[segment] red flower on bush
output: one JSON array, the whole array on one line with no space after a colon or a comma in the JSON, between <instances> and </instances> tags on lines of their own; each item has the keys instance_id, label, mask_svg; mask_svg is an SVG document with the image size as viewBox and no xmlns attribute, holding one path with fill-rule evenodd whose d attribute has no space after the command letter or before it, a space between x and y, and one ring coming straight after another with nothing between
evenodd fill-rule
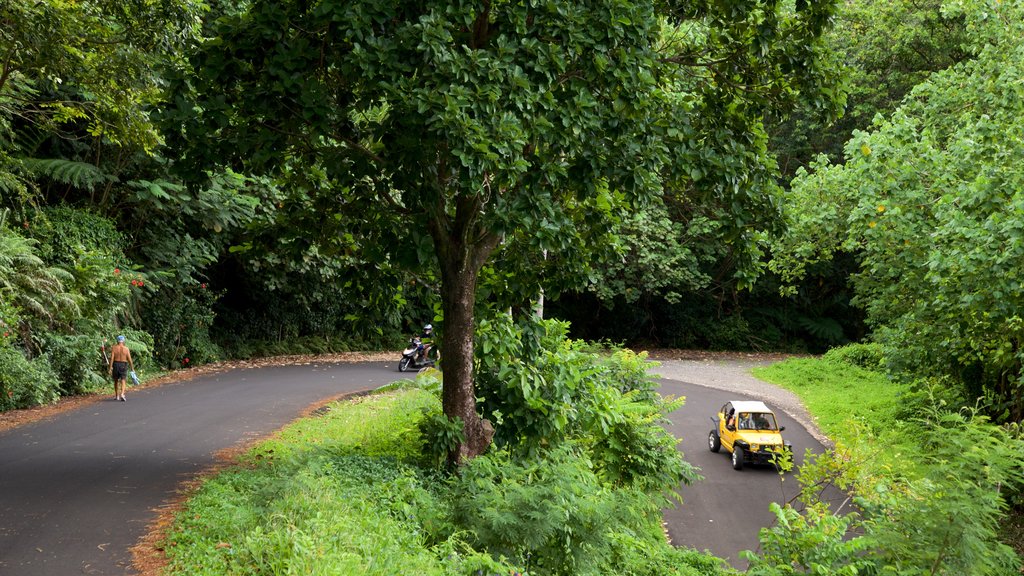
<instances>
[{"instance_id":1,"label":"red flower on bush","mask_svg":"<svg viewBox=\"0 0 1024 576\"><path fill-rule=\"evenodd\" d=\"M188 359L187 357L183 359L183 363L186 364L190 363L189 362L189 357Z\"/></svg>"},{"instance_id":2,"label":"red flower on bush","mask_svg":"<svg viewBox=\"0 0 1024 576\"><path fill-rule=\"evenodd\" d=\"M205 283L203 283L200 285L201 289L205 289L207 288L207 284Z\"/></svg>"},{"instance_id":3,"label":"red flower on bush","mask_svg":"<svg viewBox=\"0 0 1024 576\"><path fill-rule=\"evenodd\" d=\"M114 270L114 274L117 275L119 275L121 271L120 270L119 268L115 268Z\"/></svg>"}]
</instances>

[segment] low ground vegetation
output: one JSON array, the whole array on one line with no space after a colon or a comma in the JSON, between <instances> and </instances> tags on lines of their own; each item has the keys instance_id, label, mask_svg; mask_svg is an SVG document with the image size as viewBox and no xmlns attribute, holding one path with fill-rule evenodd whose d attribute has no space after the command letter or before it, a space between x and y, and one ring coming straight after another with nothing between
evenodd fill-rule
<instances>
[{"instance_id":1,"label":"low ground vegetation","mask_svg":"<svg viewBox=\"0 0 1024 576\"><path fill-rule=\"evenodd\" d=\"M453 433L440 409L438 372L420 376L415 383L389 387L372 396L335 404L315 417L299 421L247 453L237 466L206 482L186 505L167 540L171 574L273 574L302 573L421 574L536 574L565 575L600 574L708 576L732 573L722 561L701 553L669 546L661 529L660 512L680 482L695 480L696 474L677 457L675 442L658 424L662 410L674 406L655 393L643 357L624 350L600 357L565 339L566 325L552 321L516 327L508 318L497 318L482 329L483 343L499 336L512 337L529 357L545 359L536 366L509 360L486 363L481 372L498 371L481 390L499 432L493 450L463 465L456 475L446 465L445 455ZM536 385L543 379L554 394Z\"/></svg>"},{"instance_id":2,"label":"low ground vegetation","mask_svg":"<svg viewBox=\"0 0 1024 576\"><path fill-rule=\"evenodd\" d=\"M734 574L721 560L666 544L659 525L660 510L676 485L696 478L694 471L663 458L675 443L649 427L676 404L657 395L644 373L645 357L624 350L593 352L565 338L565 324L552 322L517 325L500 316L481 327L481 347L493 360L480 365L482 405L497 424L494 449L451 474L444 456L460 430L440 414L440 373L432 372L364 398L335 404L321 415L298 422L245 455L238 466L207 482L187 505L167 539L171 574L275 574L347 570L370 574L651 574ZM877 366L877 348L853 346L818 359L796 359L758 370L758 376L795 389L837 446L822 457L810 457L798 476L804 506L773 506L779 523L762 531L760 552L746 552L750 575L773 576L796 573L925 575L1006 575L1020 570L1020 557L1011 549L1019 520L1006 515L1024 480L1024 442L1012 427L994 425L976 411L944 403L926 384L900 385L862 366ZM849 492L859 512L836 517L816 496L826 482ZM616 391L629 402L610 402L604 391Z\"/></svg>"}]
</instances>

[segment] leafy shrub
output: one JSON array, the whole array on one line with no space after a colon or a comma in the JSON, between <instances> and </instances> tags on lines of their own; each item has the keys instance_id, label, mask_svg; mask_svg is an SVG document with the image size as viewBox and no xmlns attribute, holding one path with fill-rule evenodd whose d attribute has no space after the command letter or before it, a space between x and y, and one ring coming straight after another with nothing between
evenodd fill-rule
<instances>
[{"instance_id":1,"label":"leafy shrub","mask_svg":"<svg viewBox=\"0 0 1024 576\"><path fill-rule=\"evenodd\" d=\"M920 410L912 424L914 433L910 442L903 430L888 430L876 435L867 429L843 449L805 458L799 478L802 498L808 505L802 512L773 505L779 523L761 533L761 557L744 553L752 561L749 573L759 576L780 576L798 573L843 574L891 574L895 576L942 575L999 576L1018 573L1022 561L1001 539L1008 494L1015 494L1024 483L1024 442L1005 427L995 425L972 410L950 412L934 407ZM854 495L860 514L837 517L818 498L825 483L833 483ZM913 453L913 460L900 453ZM878 446L888 447L880 453Z\"/></svg>"},{"instance_id":2,"label":"leafy shrub","mask_svg":"<svg viewBox=\"0 0 1024 576\"><path fill-rule=\"evenodd\" d=\"M432 463L439 466L448 460L447 456L465 441L464 423L460 416L450 419L442 413L433 411L424 413L424 417L419 426L419 430L422 438L424 454L430 459Z\"/></svg>"},{"instance_id":3,"label":"leafy shrub","mask_svg":"<svg viewBox=\"0 0 1024 576\"><path fill-rule=\"evenodd\" d=\"M936 409L947 410L970 404L963 392L963 388L959 386L949 378L935 377L937 378L921 378L911 383L908 390L902 393L892 409L895 420L903 421L912 421L918 419L922 413Z\"/></svg>"},{"instance_id":4,"label":"leafy shrub","mask_svg":"<svg viewBox=\"0 0 1024 576\"><path fill-rule=\"evenodd\" d=\"M47 335L44 346L46 357L59 378L61 395L80 394L103 386L106 381L107 365L104 361L100 348L104 340L97 335L63 335L52 333Z\"/></svg>"},{"instance_id":5,"label":"leafy shrub","mask_svg":"<svg viewBox=\"0 0 1024 576\"><path fill-rule=\"evenodd\" d=\"M841 363L875 371L882 371L884 367L884 351L882 345L875 343L855 343L831 349L822 356L825 361Z\"/></svg>"},{"instance_id":6,"label":"leafy shrub","mask_svg":"<svg viewBox=\"0 0 1024 576\"><path fill-rule=\"evenodd\" d=\"M682 404L678 403L663 404L644 401L635 390L621 395L606 388L594 396L594 403L580 437L588 448L597 471L603 480L617 486L635 487L651 494L661 493L669 496L683 482L688 484L700 478L693 467L682 459L676 449L677 439L660 426L664 413Z\"/></svg>"},{"instance_id":7,"label":"leafy shrub","mask_svg":"<svg viewBox=\"0 0 1024 576\"><path fill-rule=\"evenodd\" d=\"M759 535L762 550L759 555L744 550L740 555L751 563L747 573L751 576L785 576L802 573L859 575L876 573L874 563L870 558L865 558L865 553L869 546L866 538L851 538L848 531L853 521L853 516L839 516L832 514L825 505L808 506L802 513L789 506L784 507L774 502L769 506L779 521L773 527L762 529Z\"/></svg>"},{"instance_id":8,"label":"leafy shrub","mask_svg":"<svg viewBox=\"0 0 1024 576\"><path fill-rule=\"evenodd\" d=\"M114 222L107 218L91 211L64 205L47 207L41 210L31 229L32 236L40 241L40 255L48 262L62 264L72 264L83 248L101 250L106 254L118 257L123 256L126 241L124 235L118 231Z\"/></svg>"},{"instance_id":9,"label":"leafy shrub","mask_svg":"<svg viewBox=\"0 0 1024 576\"><path fill-rule=\"evenodd\" d=\"M54 402L59 396L60 380L43 356L29 361L20 351L10 346L0 346L0 410L7 410L30 407Z\"/></svg>"},{"instance_id":10,"label":"leafy shrub","mask_svg":"<svg viewBox=\"0 0 1024 576\"><path fill-rule=\"evenodd\" d=\"M666 543L662 534L655 534L644 537L632 531L617 531L609 534L613 554L610 565L615 567L615 574L622 576L715 576L735 573L727 567L725 561L708 553L685 548L677 548Z\"/></svg>"},{"instance_id":11,"label":"leafy shrub","mask_svg":"<svg viewBox=\"0 0 1024 576\"><path fill-rule=\"evenodd\" d=\"M473 459L463 467L461 476L453 480L452 502L456 524L471 535L470 542L475 548L503 558L533 574L578 576L616 574L631 576L713 576L725 572L723 562L709 555L674 548L665 541L660 522L660 506L657 500L637 489L612 489L603 482L580 446L566 443L535 457L516 458L509 451L498 451Z\"/></svg>"},{"instance_id":12,"label":"leafy shrub","mask_svg":"<svg viewBox=\"0 0 1024 576\"><path fill-rule=\"evenodd\" d=\"M704 336L708 343L708 348L714 350L747 350L753 348L753 344L758 340L746 319L738 313L723 317L719 321L711 323L705 327Z\"/></svg>"},{"instance_id":13,"label":"leafy shrub","mask_svg":"<svg viewBox=\"0 0 1024 576\"><path fill-rule=\"evenodd\" d=\"M485 417L495 423L494 442L499 446L511 446L529 453L543 445L556 444L563 438L575 413L574 401L584 394L580 388L584 374L584 356L545 339L544 333L548 327L558 330L561 324L551 321L540 323L527 320L528 331L515 325L510 315L498 314L492 318L480 320L476 333L476 384L478 393L483 399L482 407ZM550 358L557 351L561 352L556 359Z\"/></svg>"},{"instance_id":14,"label":"leafy shrub","mask_svg":"<svg viewBox=\"0 0 1024 576\"><path fill-rule=\"evenodd\" d=\"M0 344L5 345L10 345L16 340L18 327L21 322L21 314L19 309L5 294L0 294Z\"/></svg>"},{"instance_id":15,"label":"leafy shrub","mask_svg":"<svg viewBox=\"0 0 1024 576\"><path fill-rule=\"evenodd\" d=\"M646 356L623 350L607 356L583 352L584 344L566 339L567 326L564 322L538 320L531 316L517 326L508 315L498 315L481 321L477 333L477 389L485 417L496 423L494 443L518 455L533 455L575 440L588 450L588 456L603 481L618 485L636 487L652 493L672 491L680 482L694 479L698 476L679 456L675 446L678 441L660 425L664 415L678 407L679 403L665 402L655 390L655 383L647 372Z\"/></svg>"},{"instance_id":16,"label":"leafy shrub","mask_svg":"<svg viewBox=\"0 0 1024 576\"><path fill-rule=\"evenodd\" d=\"M220 349L210 337L210 327L214 321L213 305L219 296L202 286L195 286L181 290L162 289L155 293L145 304L142 310L143 325L152 333L153 341L152 348L154 357L160 365L169 368L187 367L219 360L222 356Z\"/></svg>"},{"instance_id":17,"label":"leafy shrub","mask_svg":"<svg viewBox=\"0 0 1024 576\"><path fill-rule=\"evenodd\" d=\"M455 482L453 503L457 523L473 535L472 544L496 557L503 556L531 572L554 575L606 574L613 556L612 543L605 535L646 521L658 514L658 506L639 492L607 490L593 472L585 455L570 445L564 445L536 458L513 459L508 451L499 451L473 459L463 467L461 478Z\"/></svg>"},{"instance_id":18,"label":"leafy shrub","mask_svg":"<svg viewBox=\"0 0 1024 576\"><path fill-rule=\"evenodd\" d=\"M38 253L46 263L67 269L73 278L63 286L75 299L80 317L93 322L106 323L113 319L114 315L125 311L130 299L130 266L123 250L125 239L111 220L90 211L64 206L43 209L31 229L32 237L39 242Z\"/></svg>"},{"instance_id":19,"label":"leafy shrub","mask_svg":"<svg viewBox=\"0 0 1024 576\"><path fill-rule=\"evenodd\" d=\"M860 500L866 518L865 529L879 550L877 557L888 566L915 566L921 571L913 573L991 575L1011 574L1021 569L1021 559L1000 539L1003 518L1007 508L1005 493L1018 491L1024 484L1024 443L973 411L963 410L953 413L932 409L920 414L917 423L920 431L919 474L903 481L898 477L881 476L877 485Z\"/></svg>"}]
</instances>

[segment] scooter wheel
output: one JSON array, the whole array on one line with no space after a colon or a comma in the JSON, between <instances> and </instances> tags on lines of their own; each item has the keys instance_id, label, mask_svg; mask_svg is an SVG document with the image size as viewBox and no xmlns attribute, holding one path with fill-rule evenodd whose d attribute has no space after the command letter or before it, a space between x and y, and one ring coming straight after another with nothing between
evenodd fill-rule
<instances>
[{"instance_id":1,"label":"scooter wheel","mask_svg":"<svg viewBox=\"0 0 1024 576\"><path fill-rule=\"evenodd\" d=\"M409 357L403 357L400 361L397 369L401 372L406 372L409 368L411 360Z\"/></svg>"}]
</instances>

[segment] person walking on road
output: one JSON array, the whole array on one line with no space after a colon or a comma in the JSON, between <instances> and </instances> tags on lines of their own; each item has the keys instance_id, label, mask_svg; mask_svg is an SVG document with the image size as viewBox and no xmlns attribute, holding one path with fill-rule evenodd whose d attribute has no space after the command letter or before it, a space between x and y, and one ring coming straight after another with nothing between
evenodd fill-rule
<instances>
[{"instance_id":1,"label":"person walking on road","mask_svg":"<svg viewBox=\"0 0 1024 576\"><path fill-rule=\"evenodd\" d=\"M118 335L116 339L116 343L112 348L110 358L109 372L114 381L115 395L115 400L126 401L124 392L129 369L134 371L134 366L130 351L125 343L126 338L122 335Z\"/></svg>"}]
</instances>

